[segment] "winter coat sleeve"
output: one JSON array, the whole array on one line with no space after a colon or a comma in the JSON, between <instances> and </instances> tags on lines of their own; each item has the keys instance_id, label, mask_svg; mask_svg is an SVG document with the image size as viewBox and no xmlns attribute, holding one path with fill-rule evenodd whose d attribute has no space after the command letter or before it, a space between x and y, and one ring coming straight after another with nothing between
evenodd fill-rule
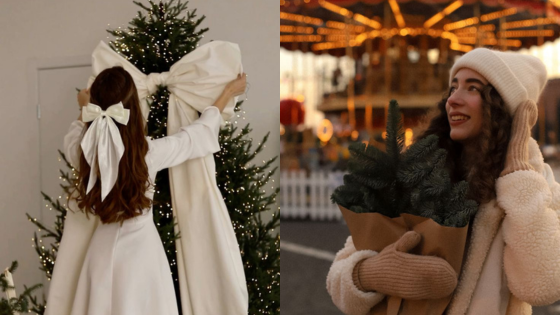
<instances>
[{"instance_id":1,"label":"winter coat sleeve","mask_svg":"<svg viewBox=\"0 0 560 315\"><path fill-rule=\"evenodd\" d=\"M190 125L181 127L179 131L175 134L157 139L151 141L150 157L154 167L159 171L160 170L178 165L189 159L199 158L220 151L220 146L218 140L219 130L221 121L220 118L220 113L217 107L213 106L209 106L204 110L199 118Z\"/></svg>"},{"instance_id":2,"label":"winter coat sleeve","mask_svg":"<svg viewBox=\"0 0 560 315\"><path fill-rule=\"evenodd\" d=\"M80 146L81 140L83 136L83 130L86 124L79 120L74 120L71 124L68 132L64 138L64 152L66 157L70 164L76 168L79 166L79 155L81 151Z\"/></svg>"},{"instance_id":3,"label":"winter coat sleeve","mask_svg":"<svg viewBox=\"0 0 560 315\"><path fill-rule=\"evenodd\" d=\"M498 179L496 184L497 198L498 204L506 213L503 223L503 235L505 243L504 256L504 267L509 288L513 295L519 299L532 305L545 305L550 304L560 299L560 226L559 222L560 206L560 185L554 180L554 176L550 167L542 162L542 158L539 151L540 163L534 163L535 171L530 170L516 171Z\"/></svg>"},{"instance_id":4,"label":"winter coat sleeve","mask_svg":"<svg viewBox=\"0 0 560 315\"><path fill-rule=\"evenodd\" d=\"M344 248L337 253L334 261L330 268L327 277L327 289L335 305L344 313L348 315L363 315L368 313L370 309L383 299L385 295L375 292L365 292L358 289L355 285L352 278L353 270L357 263L364 259L375 256L378 252L367 250L357 251L353 243L351 235L349 236L345 244Z\"/></svg>"}]
</instances>

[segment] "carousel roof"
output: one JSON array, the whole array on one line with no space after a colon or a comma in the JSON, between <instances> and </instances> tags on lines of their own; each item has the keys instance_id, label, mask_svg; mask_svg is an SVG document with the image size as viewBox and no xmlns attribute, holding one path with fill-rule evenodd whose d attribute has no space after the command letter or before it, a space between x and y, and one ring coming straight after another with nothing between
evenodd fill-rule
<instances>
[{"instance_id":1,"label":"carousel roof","mask_svg":"<svg viewBox=\"0 0 560 315\"><path fill-rule=\"evenodd\" d=\"M428 48L441 47L441 41L446 40L451 50L466 52L478 46L492 47L510 50L517 50L555 40L560 35L560 0L539 1L515 0L373 0L281 0L281 46L290 50L312 51L319 54L325 52L335 55L347 55L346 47L353 47L355 52L363 52L365 40L372 39L374 49L378 48L382 39L387 39L398 36L406 37L409 45L418 46L422 36L430 38L427 42Z\"/></svg>"}]
</instances>

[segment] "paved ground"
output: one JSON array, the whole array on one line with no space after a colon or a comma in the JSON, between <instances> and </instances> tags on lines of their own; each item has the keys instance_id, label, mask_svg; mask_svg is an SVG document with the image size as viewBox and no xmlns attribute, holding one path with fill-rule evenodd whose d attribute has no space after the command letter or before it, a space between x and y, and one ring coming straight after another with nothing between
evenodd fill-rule
<instances>
[{"instance_id":1,"label":"paved ground","mask_svg":"<svg viewBox=\"0 0 560 315\"><path fill-rule=\"evenodd\" d=\"M281 224L282 232L281 259L281 270L282 274L281 285L281 306L283 315L338 315L342 314L332 303L326 289L325 281L333 256L343 245L349 233L345 225L339 222L327 222L293 221L283 219ZM547 315L560 314L560 304L553 306L533 308L533 315Z\"/></svg>"}]
</instances>

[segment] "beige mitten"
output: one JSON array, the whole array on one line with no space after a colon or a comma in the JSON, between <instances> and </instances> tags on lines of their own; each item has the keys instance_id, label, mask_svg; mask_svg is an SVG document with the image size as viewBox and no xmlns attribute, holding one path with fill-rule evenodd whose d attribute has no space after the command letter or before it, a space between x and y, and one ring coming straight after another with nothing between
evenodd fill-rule
<instances>
[{"instance_id":1,"label":"beige mitten","mask_svg":"<svg viewBox=\"0 0 560 315\"><path fill-rule=\"evenodd\" d=\"M533 167L529 163L529 150L528 145L531 134L531 128L536 124L538 112L536 103L531 100L527 100L518 106L514 115L512 125L510 142L509 143L504 170L501 172L500 176L504 176L513 172L520 170L533 170Z\"/></svg>"},{"instance_id":2,"label":"beige mitten","mask_svg":"<svg viewBox=\"0 0 560 315\"><path fill-rule=\"evenodd\" d=\"M396 242L386 247L377 255L361 261L354 267L353 277L354 283L361 291L374 291L389 295L413 300L418 299L437 299L451 295L457 284L457 274L448 262L441 258L433 256L414 255L407 252L417 246L421 239L421 235L414 231L408 231Z\"/></svg>"}]
</instances>

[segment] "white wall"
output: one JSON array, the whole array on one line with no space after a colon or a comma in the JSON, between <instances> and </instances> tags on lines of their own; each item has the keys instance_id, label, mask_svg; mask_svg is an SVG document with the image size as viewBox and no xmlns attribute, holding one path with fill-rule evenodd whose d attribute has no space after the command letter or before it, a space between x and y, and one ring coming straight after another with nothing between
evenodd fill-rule
<instances>
[{"instance_id":1,"label":"white wall","mask_svg":"<svg viewBox=\"0 0 560 315\"><path fill-rule=\"evenodd\" d=\"M40 61L89 55L100 39L106 40L108 27L125 27L138 11L136 6L130 0L98 0L94 1L72 0L1 0L0 5L0 270L4 269L13 260L18 260L21 266L14 276L19 293L23 284L31 285L43 281L43 273L38 270L39 261L30 244L35 227L24 217L26 212L38 218L44 205L40 193L39 125L34 105L29 94L27 68L33 59ZM243 105L246 112L246 121L252 124L255 141L267 132L271 133L266 149L259 157L260 161L269 159L279 153L279 117L278 106L279 84L279 55L278 51L279 35L279 11L277 2L257 0L189 0L189 9L197 8L199 14L208 16L201 26L210 28L203 39L202 44L211 40L226 40L238 43L242 51L244 67L251 85L249 100ZM68 104L68 111L76 111L76 104ZM280 181L278 175L274 182Z\"/></svg>"}]
</instances>

